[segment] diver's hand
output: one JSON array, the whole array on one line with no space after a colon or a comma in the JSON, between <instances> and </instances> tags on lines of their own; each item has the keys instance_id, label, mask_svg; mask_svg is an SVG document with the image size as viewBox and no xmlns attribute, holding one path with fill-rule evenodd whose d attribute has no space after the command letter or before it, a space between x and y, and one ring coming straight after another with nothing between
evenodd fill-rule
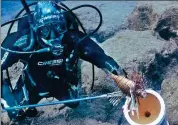
<instances>
[{"instance_id":1,"label":"diver's hand","mask_svg":"<svg viewBox=\"0 0 178 125\"><path fill-rule=\"evenodd\" d=\"M113 67L112 70L109 70L105 68L103 68L103 72L104 70L105 72L108 76L112 77L112 73L114 75L120 76L124 76L123 77L127 78L127 72L123 69L120 67L115 68L117 67Z\"/></svg>"}]
</instances>

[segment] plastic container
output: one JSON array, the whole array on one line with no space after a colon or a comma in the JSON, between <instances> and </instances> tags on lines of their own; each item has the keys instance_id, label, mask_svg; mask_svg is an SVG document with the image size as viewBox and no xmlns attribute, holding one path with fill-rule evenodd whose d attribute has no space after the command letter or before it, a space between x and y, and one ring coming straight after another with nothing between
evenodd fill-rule
<instances>
[{"instance_id":1,"label":"plastic container","mask_svg":"<svg viewBox=\"0 0 178 125\"><path fill-rule=\"evenodd\" d=\"M134 114L133 116L129 110L128 111L130 104L130 98L127 99L123 108L124 115L126 119L130 125L169 125L168 120L167 122L166 115L165 104L163 98L156 92L152 90L146 90L147 94L147 97L144 99L140 97L138 98L139 102L139 118L138 118L136 113L134 110Z\"/></svg>"}]
</instances>

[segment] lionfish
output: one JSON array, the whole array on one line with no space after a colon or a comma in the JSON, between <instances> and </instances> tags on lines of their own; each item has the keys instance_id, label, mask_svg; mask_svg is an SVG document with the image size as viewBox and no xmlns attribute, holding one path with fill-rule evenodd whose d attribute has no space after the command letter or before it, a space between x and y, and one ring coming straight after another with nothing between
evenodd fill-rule
<instances>
[{"instance_id":1,"label":"lionfish","mask_svg":"<svg viewBox=\"0 0 178 125\"><path fill-rule=\"evenodd\" d=\"M136 111L137 115L138 119L139 118L138 103L138 97L141 96L143 98L145 98L147 94L146 93L144 90L144 84L143 86L144 81L142 76L140 75L139 75L135 70L132 74L130 79L127 79L127 78L123 76L119 76L117 75L111 74L111 78L114 80L117 85L121 90L123 93L131 97L130 110L133 116L134 114L134 110ZM119 101L117 100L111 99L111 101L109 102L113 103L113 105L117 102Z\"/></svg>"}]
</instances>

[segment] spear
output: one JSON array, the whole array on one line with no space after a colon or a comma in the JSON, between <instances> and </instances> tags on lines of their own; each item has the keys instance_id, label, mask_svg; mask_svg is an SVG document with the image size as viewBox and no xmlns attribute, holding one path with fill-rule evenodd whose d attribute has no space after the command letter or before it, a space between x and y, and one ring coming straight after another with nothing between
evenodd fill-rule
<instances>
[{"instance_id":1,"label":"spear","mask_svg":"<svg viewBox=\"0 0 178 125\"><path fill-rule=\"evenodd\" d=\"M45 103L37 104L33 104L20 106L16 106L10 107L7 105L6 104L5 108L2 109L7 111L11 110L15 110L29 108L38 107L52 105L63 104L76 102L88 100L93 100L95 99L106 98L121 97L121 92L111 92L113 93L109 93L96 96L82 97L84 98L73 99L60 101L56 101Z\"/></svg>"}]
</instances>

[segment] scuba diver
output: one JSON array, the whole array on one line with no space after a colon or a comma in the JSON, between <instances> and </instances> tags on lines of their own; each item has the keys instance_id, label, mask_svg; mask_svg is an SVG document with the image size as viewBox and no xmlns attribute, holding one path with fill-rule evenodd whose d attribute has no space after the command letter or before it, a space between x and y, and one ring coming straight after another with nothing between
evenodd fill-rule
<instances>
[{"instance_id":1,"label":"scuba diver","mask_svg":"<svg viewBox=\"0 0 178 125\"><path fill-rule=\"evenodd\" d=\"M20 60L24 65L21 76L17 82L16 86L12 86L10 82L2 76L1 89L2 101L5 102L1 105L4 107L29 104L37 104L42 98L47 97L54 97L59 100L74 99L78 97L78 80L77 73L78 75L77 64L79 59L82 59L91 63L107 72L117 75L122 75L126 77L125 73L112 57L105 54L104 50L88 37L80 42L81 39L85 37L85 34L76 28L71 28L72 26L67 19L66 13L63 13L64 9L63 11L55 2L38 2L36 6L35 10L33 14L33 22L29 22L27 18L21 19L18 23L18 28L17 32L12 33L5 38L2 44L2 46L11 50L25 52L38 50L47 48L51 51L42 53L24 54L17 54L6 51L1 50L2 55L1 60L1 71L6 69L16 62ZM36 116L38 113L36 108L27 108L29 109L7 111L11 120L18 120L23 119L27 116L32 117ZM66 106L73 108L77 107L80 103L77 102L73 103L67 103ZM31 27L30 23L32 23L34 27Z\"/></svg>"}]
</instances>

